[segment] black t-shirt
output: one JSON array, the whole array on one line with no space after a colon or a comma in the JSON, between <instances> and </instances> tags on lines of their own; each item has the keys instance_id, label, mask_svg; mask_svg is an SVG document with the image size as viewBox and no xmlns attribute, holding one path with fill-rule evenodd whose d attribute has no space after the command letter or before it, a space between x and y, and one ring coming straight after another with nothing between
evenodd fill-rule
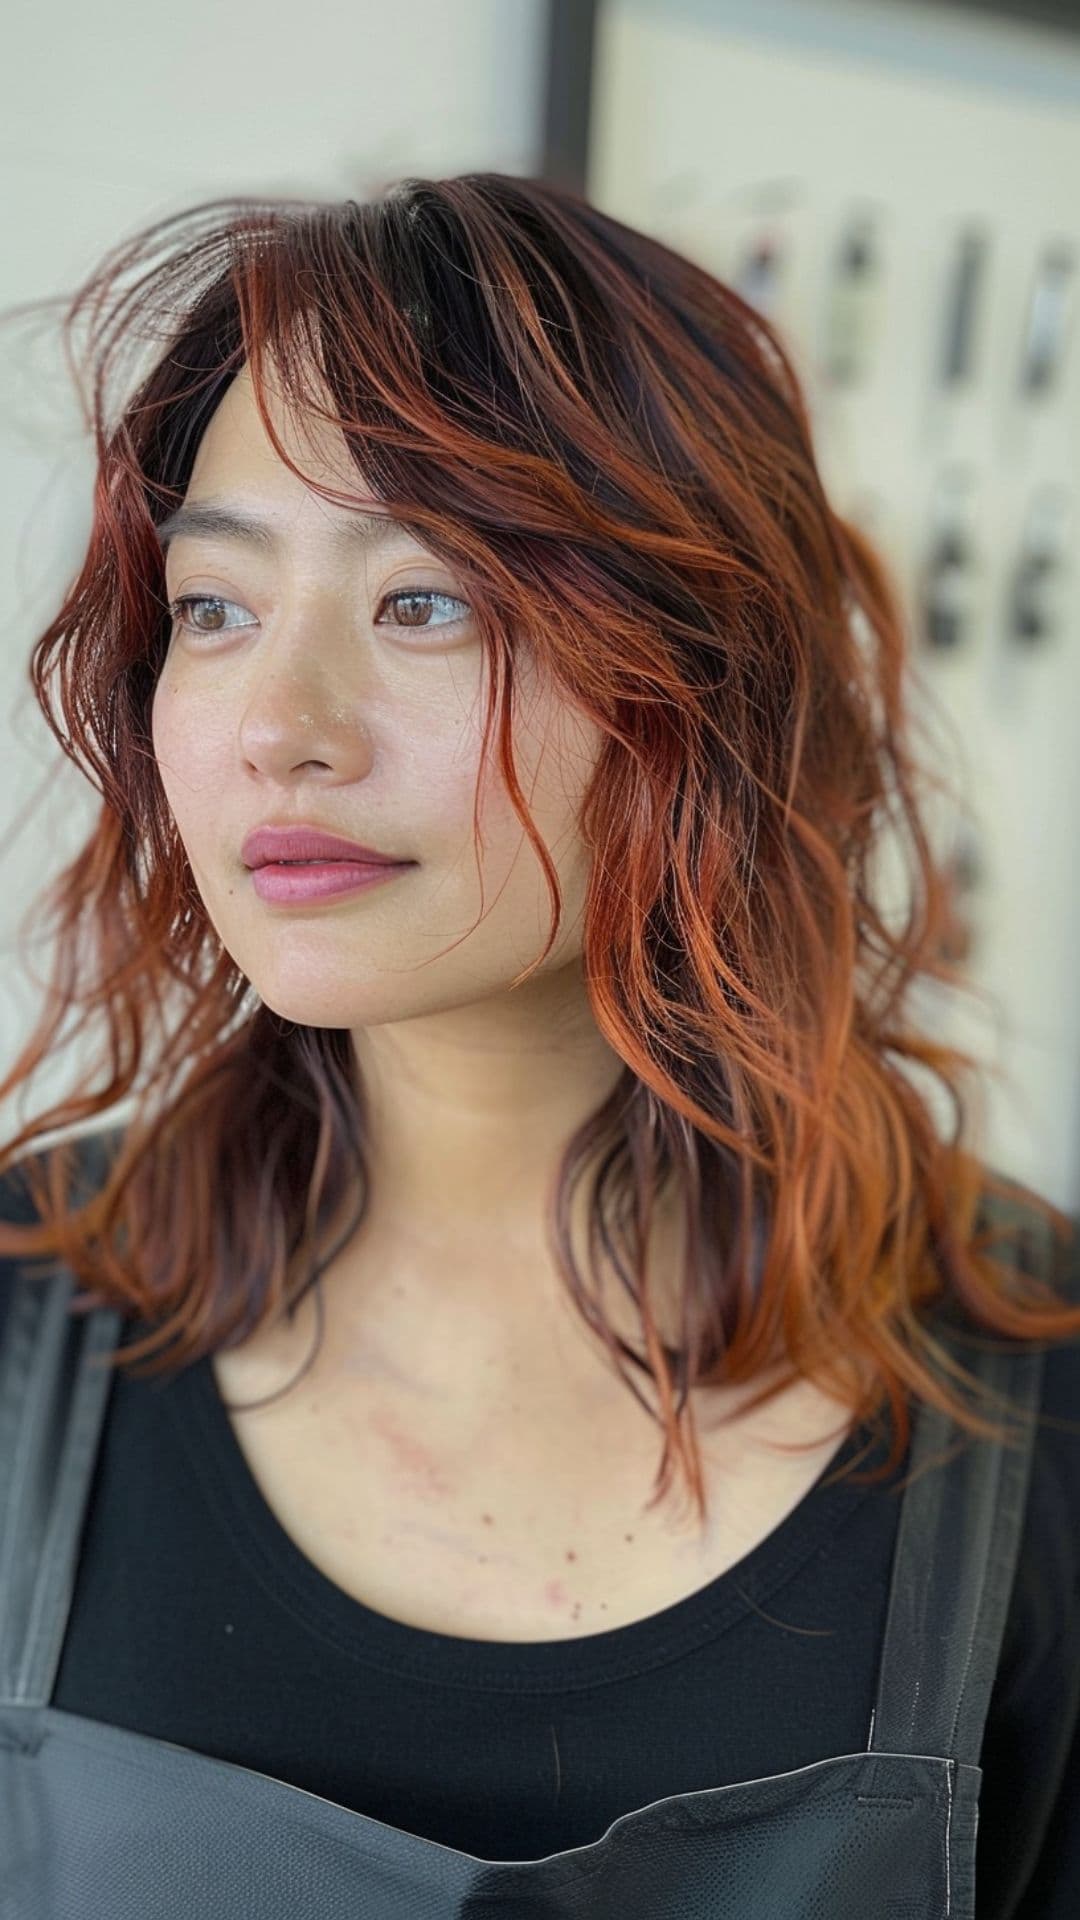
<instances>
[{"instance_id":1,"label":"black t-shirt","mask_svg":"<svg viewBox=\"0 0 1080 1920\"><path fill-rule=\"evenodd\" d=\"M393 1620L348 1597L300 1552L263 1498L232 1429L207 1360L167 1379L115 1377L94 1475L54 1705L254 1768L416 1834L490 1860L531 1859L596 1841L618 1817L670 1795L780 1773L867 1746L900 1502L891 1479L875 1487L820 1483L867 1439L852 1433L812 1489L763 1543L698 1592L639 1622L565 1642L493 1643L434 1633ZM981 1758L977 1897L979 1920L1076 1920L1080 1899L1080 1341L1047 1352L1043 1412L1078 1426L1077 1434L1045 1424L1038 1433L1018 1567ZM886 1457L881 1438L862 1465Z\"/></svg>"}]
</instances>

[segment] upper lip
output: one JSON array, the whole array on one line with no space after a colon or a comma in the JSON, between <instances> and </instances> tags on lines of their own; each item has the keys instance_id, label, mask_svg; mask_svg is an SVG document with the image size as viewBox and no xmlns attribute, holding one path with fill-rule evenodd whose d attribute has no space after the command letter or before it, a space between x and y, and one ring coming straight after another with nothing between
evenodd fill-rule
<instances>
[{"instance_id":1,"label":"upper lip","mask_svg":"<svg viewBox=\"0 0 1080 1920\"><path fill-rule=\"evenodd\" d=\"M248 869L286 860L354 860L372 864L409 864L391 855L377 851L317 826L303 823L273 824L268 823L252 830L242 842L241 856Z\"/></svg>"}]
</instances>

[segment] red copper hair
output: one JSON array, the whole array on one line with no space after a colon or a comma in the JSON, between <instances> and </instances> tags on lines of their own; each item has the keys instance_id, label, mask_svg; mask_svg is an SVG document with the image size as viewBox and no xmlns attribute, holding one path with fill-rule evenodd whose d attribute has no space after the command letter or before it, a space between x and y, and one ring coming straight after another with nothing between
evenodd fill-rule
<instances>
[{"instance_id":1,"label":"red copper hair","mask_svg":"<svg viewBox=\"0 0 1080 1920\"><path fill-rule=\"evenodd\" d=\"M920 977L959 983L943 952L949 899L922 817L918 769L907 689L915 682L898 594L873 546L826 501L797 374L769 322L701 267L552 184L491 173L397 182L364 204L216 199L152 225L114 249L64 306L68 356L81 329L97 463L92 530L82 569L32 652L31 680L47 724L102 797L94 833L30 912L52 912L56 954L46 1008L0 1092L26 1081L76 1012L75 1035L103 1016L109 1068L18 1131L0 1162L28 1177L37 1219L0 1224L0 1252L59 1257L78 1281L72 1312L110 1303L153 1329L106 1363L182 1366L295 1307L364 1215L326 1250L349 1194L366 1194L365 1103L347 1032L288 1024L266 1008L216 939L166 805L153 754L149 707L170 634L156 524L182 499L202 430L240 365L248 365L268 433L287 464L265 403L268 368L299 414L337 421L363 482L466 582L490 666L483 761L496 743L503 779L544 868L552 901L551 951L562 907L555 871L516 782L509 724L516 652L523 647L607 737L580 821L593 855L582 954L596 1024L626 1064L617 1092L567 1146L551 1192L552 1243L575 1304L644 1406L627 1362L653 1378L664 1442L653 1505L667 1493L676 1457L703 1520L707 1509L687 1393L702 1382L749 1382L781 1360L790 1369L749 1403L761 1405L798 1373L818 1381L864 1419L892 1410L891 1470L908 1442L909 1397L922 1395L979 1434L1000 1431L944 1381L961 1379L926 1320L943 1299L982 1332L1036 1342L1077 1336L1080 1311L1034 1270L994 1255L979 1203L1016 1187L979 1160L969 1135L971 1057L920 1033L909 1003ZM650 1307L645 1248L655 1194L676 1175L688 1209L679 1346L663 1345ZM76 1206L69 1184L77 1135L26 1157L37 1136L94 1121L131 1095L137 1104L97 1187ZM640 1309L642 1354L609 1329L598 1287L600 1251ZM883 908L874 865L888 830L904 855L911 902L899 927ZM571 1192L592 1168L590 1262L583 1274L569 1242ZM941 1135L913 1068L938 1078L954 1108L952 1138ZM1070 1217L1029 1193L1030 1216L1060 1243Z\"/></svg>"}]
</instances>

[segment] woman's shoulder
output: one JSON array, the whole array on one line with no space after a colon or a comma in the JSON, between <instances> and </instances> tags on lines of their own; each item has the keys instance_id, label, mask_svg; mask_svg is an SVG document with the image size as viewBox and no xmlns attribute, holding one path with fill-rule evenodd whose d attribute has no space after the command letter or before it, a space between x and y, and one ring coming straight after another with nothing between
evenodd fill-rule
<instances>
[{"instance_id":1,"label":"woman's shoulder","mask_svg":"<svg viewBox=\"0 0 1080 1920\"><path fill-rule=\"evenodd\" d=\"M123 1134L123 1127L113 1124L108 1127L69 1136L77 1147L73 1161L74 1175L70 1191L75 1199L84 1198L98 1189ZM18 1225L30 1225L41 1216L26 1172L30 1162L43 1162L50 1150L46 1146L19 1159L0 1174L0 1221ZM15 1289L22 1277L24 1260L17 1252L0 1252L0 1352L4 1348L5 1333ZM29 1254L24 1257L27 1271L34 1280L47 1286L50 1276L44 1263L48 1256Z\"/></svg>"},{"instance_id":2,"label":"woman's shoulder","mask_svg":"<svg viewBox=\"0 0 1080 1920\"><path fill-rule=\"evenodd\" d=\"M1080 1297L1080 1213L1074 1208L1057 1206L1056 1211L1069 1221L1069 1232L1059 1231L1046 1209L1054 1204L1036 1188L989 1165L985 1169L987 1179L980 1196L977 1223L980 1228L1007 1228L1021 1270L1047 1278L1056 1290L1071 1298Z\"/></svg>"},{"instance_id":3,"label":"woman's shoulder","mask_svg":"<svg viewBox=\"0 0 1080 1920\"><path fill-rule=\"evenodd\" d=\"M1053 1202L1037 1189L992 1167L985 1167L986 1179L979 1195L971 1235L974 1251L994 1260L1004 1272L998 1285L1030 1308L1045 1301L1046 1307L1080 1307L1080 1212ZM955 1332L965 1338L987 1336L986 1325L972 1317L957 1288L947 1282L944 1291L936 1295L926 1311L945 1335ZM1034 1334L1031 1343L1064 1354L1059 1366L1067 1370L1080 1362L1080 1333L1056 1337L1048 1343ZM1017 1343L1003 1333L999 1338L1006 1347ZM1024 1282L1014 1285L1009 1275L1024 1275ZM1040 1283L1036 1289L1026 1285L1027 1279Z\"/></svg>"},{"instance_id":4,"label":"woman's shoulder","mask_svg":"<svg viewBox=\"0 0 1080 1920\"><path fill-rule=\"evenodd\" d=\"M47 1145L27 1153L0 1173L0 1219L20 1223L33 1221L38 1215L28 1177L28 1168L34 1163L43 1164L52 1150L62 1144L73 1146L74 1196L93 1192L100 1185L126 1130L122 1124L113 1123L108 1126L50 1137Z\"/></svg>"}]
</instances>

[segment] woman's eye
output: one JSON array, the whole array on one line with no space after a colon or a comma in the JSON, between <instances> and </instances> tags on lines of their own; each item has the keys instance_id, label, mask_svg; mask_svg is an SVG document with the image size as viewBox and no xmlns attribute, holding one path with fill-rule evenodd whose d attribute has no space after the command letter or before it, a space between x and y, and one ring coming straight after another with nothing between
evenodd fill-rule
<instances>
[{"instance_id":1,"label":"woman's eye","mask_svg":"<svg viewBox=\"0 0 1080 1920\"><path fill-rule=\"evenodd\" d=\"M463 609L466 617L470 609L468 603L460 598L438 590L401 590L388 594L380 604L380 608L395 604L403 606L407 617L397 623L409 627L426 627L431 625L453 624L455 620L462 618L462 614L452 614L449 618L433 621L429 618L412 619L411 615L417 608L422 613L430 608L432 603Z\"/></svg>"},{"instance_id":2,"label":"woman's eye","mask_svg":"<svg viewBox=\"0 0 1080 1920\"><path fill-rule=\"evenodd\" d=\"M198 633L215 633L232 629L222 621L207 625L193 624L191 620L183 617L185 610L199 608L211 608L215 610L231 609L238 610L235 603L216 596L187 595L170 602L167 609L173 620L190 631ZM252 622L241 622L233 624L246 625Z\"/></svg>"}]
</instances>

